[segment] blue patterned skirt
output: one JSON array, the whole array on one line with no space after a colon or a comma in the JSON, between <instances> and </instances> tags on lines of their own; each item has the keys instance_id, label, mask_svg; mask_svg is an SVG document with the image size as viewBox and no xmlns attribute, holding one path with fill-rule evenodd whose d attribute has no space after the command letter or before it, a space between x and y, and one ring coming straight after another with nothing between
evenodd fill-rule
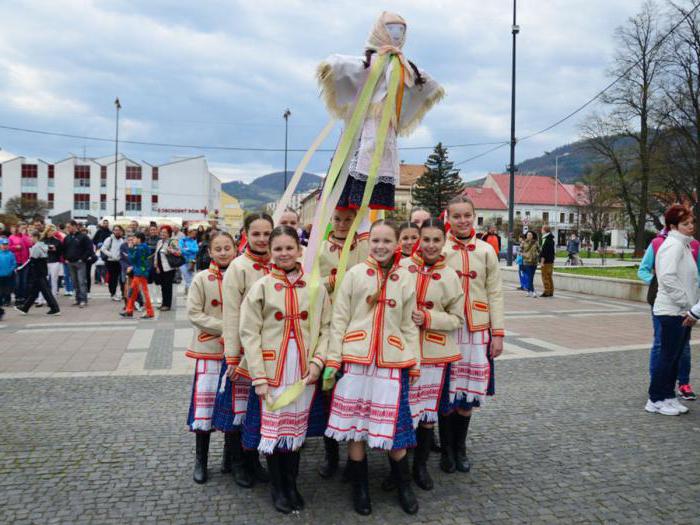
<instances>
[{"instance_id":1,"label":"blue patterned skirt","mask_svg":"<svg viewBox=\"0 0 700 525\"><path fill-rule=\"evenodd\" d=\"M240 430L241 426L234 424L233 395L233 385L226 375L226 371L229 366L224 362L222 365L219 380L219 385L216 396L213 415L212 426L219 431L228 432ZM222 384L224 387L222 391Z\"/></svg>"}]
</instances>

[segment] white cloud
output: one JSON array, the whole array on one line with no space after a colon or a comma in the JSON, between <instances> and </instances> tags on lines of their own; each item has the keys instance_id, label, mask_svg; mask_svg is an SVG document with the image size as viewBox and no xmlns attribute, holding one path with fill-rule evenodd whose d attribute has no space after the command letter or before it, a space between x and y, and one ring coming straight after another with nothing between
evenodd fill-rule
<instances>
[{"instance_id":1,"label":"white cloud","mask_svg":"<svg viewBox=\"0 0 700 525\"><path fill-rule=\"evenodd\" d=\"M223 182L238 181L248 183L259 177L279 170L277 167L268 164L258 163L235 164L219 163L215 163L209 162L209 170Z\"/></svg>"}]
</instances>

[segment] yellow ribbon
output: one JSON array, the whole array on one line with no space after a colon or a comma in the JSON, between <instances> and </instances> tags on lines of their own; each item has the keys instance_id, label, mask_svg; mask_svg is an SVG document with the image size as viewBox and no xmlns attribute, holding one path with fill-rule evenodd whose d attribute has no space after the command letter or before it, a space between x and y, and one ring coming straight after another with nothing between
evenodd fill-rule
<instances>
[{"instance_id":1,"label":"yellow ribbon","mask_svg":"<svg viewBox=\"0 0 700 525\"><path fill-rule=\"evenodd\" d=\"M375 184L379 166L384 152L385 141L391 120L394 115L396 98L401 74L401 66L398 57L392 56L390 65L392 69L386 99L384 103L379 127L377 133L375 147L370 166L367 180L360 207L349 231L340 257L336 275L336 289L342 282L346 270L352 242L359 226L368 210L370 200Z\"/></svg>"},{"instance_id":2,"label":"yellow ribbon","mask_svg":"<svg viewBox=\"0 0 700 525\"><path fill-rule=\"evenodd\" d=\"M269 411L276 411L290 404L302 395L307 385L305 384L303 378L290 386L286 389L271 403L270 400L271 395L266 397L266 403Z\"/></svg>"}]
</instances>

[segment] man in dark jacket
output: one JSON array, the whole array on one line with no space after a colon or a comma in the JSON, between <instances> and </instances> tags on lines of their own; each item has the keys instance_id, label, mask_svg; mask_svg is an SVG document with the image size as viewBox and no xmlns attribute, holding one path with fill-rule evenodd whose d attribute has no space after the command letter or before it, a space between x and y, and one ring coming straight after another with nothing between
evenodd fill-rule
<instances>
[{"instance_id":1,"label":"man in dark jacket","mask_svg":"<svg viewBox=\"0 0 700 525\"><path fill-rule=\"evenodd\" d=\"M106 239L110 237L111 233L109 226L109 221L105 219L99 227L98 227L96 232L93 237L92 241L95 246L99 248Z\"/></svg>"},{"instance_id":2,"label":"man in dark jacket","mask_svg":"<svg viewBox=\"0 0 700 525\"><path fill-rule=\"evenodd\" d=\"M542 228L542 241L540 257L541 267L541 273L544 290L540 297L552 297L554 293L553 273L553 269L555 257L555 249L554 236L549 225L544 225Z\"/></svg>"},{"instance_id":3,"label":"man in dark jacket","mask_svg":"<svg viewBox=\"0 0 700 525\"><path fill-rule=\"evenodd\" d=\"M76 302L73 304L82 308L87 305L87 266L86 262L90 260L94 257L94 250L93 245L88 236L80 232L78 223L73 220L68 223L67 228L68 234L63 242L63 256L68 265L75 290Z\"/></svg>"}]
</instances>

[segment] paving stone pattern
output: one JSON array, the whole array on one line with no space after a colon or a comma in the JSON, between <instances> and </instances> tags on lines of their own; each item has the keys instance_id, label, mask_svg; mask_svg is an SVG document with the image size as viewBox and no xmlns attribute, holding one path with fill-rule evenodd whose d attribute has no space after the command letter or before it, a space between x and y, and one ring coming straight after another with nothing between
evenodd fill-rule
<instances>
[{"instance_id":1,"label":"paving stone pattern","mask_svg":"<svg viewBox=\"0 0 700 525\"><path fill-rule=\"evenodd\" d=\"M319 440L311 440L303 450L300 484L308 510L286 517L273 510L266 485L243 491L218 471L222 442L221 435L213 436L210 457L211 480L202 487L191 482L195 438L184 428L191 376L84 377L0 380L0 412L4 417L0 432L0 522L15 524L233 523L240 524L277 523L392 523L630 523L699 524L698 499L700 492L700 405L689 402L690 414L674 418L647 414L642 409L645 400L647 352L638 350L510 360L497 363L497 397L473 419L469 443L473 473L446 475L439 471L435 454L429 464L436 483L432 493L416 488L421 506L418 516L407 516L397 507L394 494L383 493L379 486L388 469L385 455L375 452L369 456L374 514L365 519L352 512L348 487L338 480L322 481L315 472L323 448ZM162 355L158 352L150 363L155 366ZM152 348L162 335L155 331ZM695 363L700 356L694 349Z\"/></svg>"}]
</instances>

